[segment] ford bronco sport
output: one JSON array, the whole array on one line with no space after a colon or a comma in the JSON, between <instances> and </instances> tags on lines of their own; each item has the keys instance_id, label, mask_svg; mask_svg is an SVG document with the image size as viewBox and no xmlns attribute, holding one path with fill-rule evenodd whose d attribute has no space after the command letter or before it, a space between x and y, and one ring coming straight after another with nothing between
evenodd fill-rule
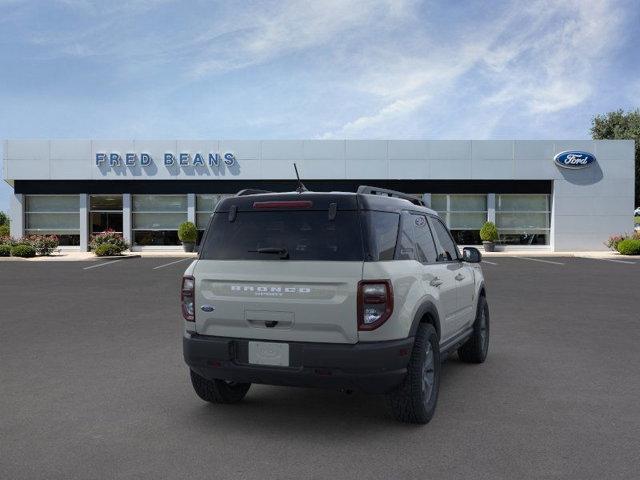
<instances>
[{"instance_id":1,"label":"ford bronco sport","mask_svg":"<svg viewBox=\"0 0 640 480\"><path fill-rule=\"evenodd\" d=\"M463 362L482 363L486 358L489 340L489 314L478 249L465 247L461 256L452 236L435 212L413 197L393 191L362 186L357 193L319 192L264 193L244 191L219 202L203 237L197 259L188 267L182 280L181 299L184 326L183 349L195 392L208 403L233 403L241 401L253 383L275 385L322 387L386 394L393 416L404 422L427 423L435 412L441 373L441 360L455 350Z\"/></svg>"}]
</instances>

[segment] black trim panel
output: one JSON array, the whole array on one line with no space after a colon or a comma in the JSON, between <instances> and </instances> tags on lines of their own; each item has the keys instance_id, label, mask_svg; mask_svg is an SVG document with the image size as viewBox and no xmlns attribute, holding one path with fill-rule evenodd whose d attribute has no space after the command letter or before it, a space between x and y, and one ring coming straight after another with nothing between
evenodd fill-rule
<instances>
[{"instance_id":1,"label":"black trim panel","mask_svg":"<svg viewBox=\"0 0 640 480\"><path fill-rule=\"evenodd\" d=\"M14 192L20 194L114 194L121 193L146 194L226 193L235 193L246 188L254 188L277 192L292 191L296 189L296 182L292 180L154 180L137 179L139 180L14 180ZM366 180L342 180L304 180L306 187L313 192L334 191L355 192L359 186L363 184L411 193L538 193L551 194L553 180Z\"/></svg>"},{"instance_id":2,"label":"black trim panel","mask_svg":"<svg viewBox=\"0 0 640 480\"><path fill-rule=\"evenodd\" d=\"M399 340L345 344L289 342L289 353L290 367L274 367L248 364L248 339L220 337L185 333L183 337L183 352L184 360L191 369L205 378L230 380L241 382L279 385L336 388L343 388L373 393L385 393L398 386L404 378L414 341L413 337Z\"/></svg>"}]
</instances>

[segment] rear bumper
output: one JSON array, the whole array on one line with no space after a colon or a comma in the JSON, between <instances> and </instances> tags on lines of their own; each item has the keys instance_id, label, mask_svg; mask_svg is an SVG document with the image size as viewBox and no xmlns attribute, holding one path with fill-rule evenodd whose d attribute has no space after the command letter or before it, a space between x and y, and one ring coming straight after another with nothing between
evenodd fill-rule
<instances>
[{"instance_id":1,"label":"rear bumper","mask_svg":"<svg viewBox=\"0 0 640 480\"><path fill-rule=\"evenodd\" d=\"M400 340L351 344L338 344L289 342L289 355L290 367L275 367L248 364L248 339L207 336L186 332L183 338L183 351L185 361L190 368L203 377L210 379L221 379L245 383L310 387L341 388L373 393L385 393L398 386L404 378L414 341L413 337Z\"/></svg>"}]
</instances>

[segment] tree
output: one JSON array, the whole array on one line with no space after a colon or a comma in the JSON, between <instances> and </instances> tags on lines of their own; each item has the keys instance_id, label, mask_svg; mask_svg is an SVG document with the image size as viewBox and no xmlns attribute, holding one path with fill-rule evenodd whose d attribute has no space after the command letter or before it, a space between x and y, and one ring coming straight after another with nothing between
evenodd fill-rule
<instances>
[{"instance_id":1,"label":"tree","mask_svg":"<svg viewBox=\"0 0 640 480\"><path fill-rule=\"evenodd\" d=\"M9 225L10 221L8 215L4 213L6 212L0 211L0 226L3 225Z\"/></svg>"},{"instance_id":2,"label":"tree","mask_svg":"<svg viewBox=\"0 0 640 480\"><path fill-rule=\"evenodd\" d=\"M633 111L625 112L621 109L601 115L596 115L592 120L591 134L593 139L597 140L604 139L630 139L635 140L635 206L640 205L640 108Z\"/></svg>"}]
</instances>

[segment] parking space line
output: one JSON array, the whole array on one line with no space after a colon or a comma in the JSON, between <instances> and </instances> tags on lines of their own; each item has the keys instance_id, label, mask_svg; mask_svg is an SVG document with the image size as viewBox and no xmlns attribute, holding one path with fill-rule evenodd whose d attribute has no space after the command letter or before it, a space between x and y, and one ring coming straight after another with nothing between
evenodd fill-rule
<instances>
[{"instance_id":1,"label":"parking space line","mask_svg":"<svg viewBox=\"0 0 640 480\"><path fill-rule=\"evenodd\" d=\"M565 265L565 263L558 262L540 259L536 258L524 257L512 257L530 261L539 262L557 265Z\"/></svg>"},{"instance_id":2,"label":"parking space line","mask_svg":"<svg viewBox=\"0 0 640 480\"><path fill-rule=\"evenodd\" d=\"M493 262L485 260L482 260L482 263L486 263L492 265L498 265L498 263Z\"/></svg>"},{"instance_id":3,"label":"parking space line","mask_svg":"<svg viewBox=\"0 0 640 480\"><path fill-rule=\"evenodd\" d=\"M119 260L107 261L109 262L104 262L86 267L82 268L85 270L96 268L111 264L116 263L122 261L122 259L117 259Z\"/></svg>"},{"instance_id":4,"label":"parking space line","mask_svg":"<svg viewBox=\"0 0 640 480\"><path fill-rule=\"evenodd\" d=\"M627 264L631 264L635 265L637 263L635 262L622 260L603 258L583 257L584 258L591 258L597 260L613 262L618 263Z\"/></svg>"},{"instance_id":5,"label":"parking space line","mask_svg":"<svg viewBox=\"0 0 640 480\"><path fill-rule=\"evenodd\" d=\"M188 257L186 258L180 259L169 263L154 267L154 270L166 267L172 265L188 260L193 260L193 258L192 257Z\"/></svg>"}]
</instances>

